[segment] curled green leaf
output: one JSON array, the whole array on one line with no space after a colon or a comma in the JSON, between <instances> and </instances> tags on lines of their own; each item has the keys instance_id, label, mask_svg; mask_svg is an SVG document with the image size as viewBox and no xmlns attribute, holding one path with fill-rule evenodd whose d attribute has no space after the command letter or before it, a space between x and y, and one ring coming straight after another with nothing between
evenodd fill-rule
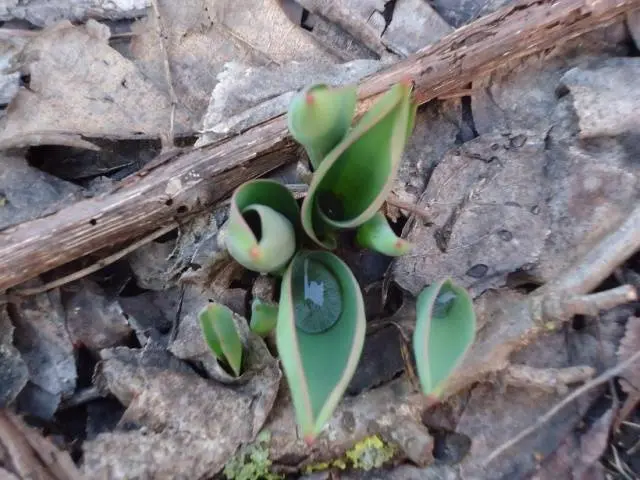
<instances>
[{"instance_id":1,"label":"curled green leaf","mask_svg":"<svg viewBox=\"0 0 640 480\"><path fill-rule=\"evenodd\" d=\"M381 212L377 212L374 216L358 228L356 238L357 243L361 246L378 252L388 256L400 256L409 252L414 247L411 243L397 236L390 226L385 216Z\"/></svg>"},{"instance_id":2,"label":"curled green leaf","mask_svg":"<svg viewBox=\"0 0 640 480\"><path fill-rule=\"evenodd\" d=\"M417 298L417 317L413 343L418 375L424 394L439 396L447 379L461 363L468 349L475 339L476 319L471 298L465 289L454 284L448 279L433 284L423 290Z\"/></svg>"},{"instance_id":3,"label":"curled green leaf","mask_svg":"<svg viewBox=\"0 0 640 480\"><path fill-rule=\"evenodd\" d=\"M317 169L323 159L342 139L350 128L354 113L357 99L356 88L352 86L340 88L332 88L323 84L316 84L307 88L294 97L289 107L287 116L289 130L293 138L305 147L313 168Z\"/></svg>"},{"instance_id":4,"label":"curled green leaf","mask_svg":"<svg viewBox=\"0 0 640 480\"><path fill-rule=\"evenodd\" d=\"M263 337L266 336L274 330L277 323L278 309L278 305L260 300L261 299L255 299L252 303L252 309L250 325L250 329L255 333Z\"/></svg>"},{"instance_id":5,"label":"curled green leaf","mask_svg":"<svg viewBox=\"0 0 640 480\"><path fill-rule=\"evenodd\" d=\"M228 366L237 378L241 374L243 350L242 341L233 318L233 312L227 307L220 304L214 303L209 305L200 312L199 317L202 332L205 340L210 349L218 361Z\"/></svg>"},{"instance_id":6,"label":"curled green leaf","mask_svg":"<svg viewBox=\"0 0 640 480\"><path fill-rule=\"evenodd\" d=\"M347 265L335 255L325 251L301 251L294 257L283 276L276 334L276 341L283 368L290 387L297 420L305 439L310 443L317 436L333 413L355 371L364 343L366 324L363 299L358 283Z\"/></svg>"},{"instance_id":7,"label":"curled green leaf","mask_svg":"<svg viewBox=\"0 0 640 480\"><path fill-rule=\"evenodd\" d=\"M318 244L326 248L335 248L335 241L331 235L336 230L358 227L373 217L387 197L396 174L406 142L413 124L416 110L411 100L411 83L404 82L395 85L377 101L340 143L327 154L315 173L302 207L302 225L308 236Z\"/></svg>"},{"instance_id":8,"label":"curled green leaf","mask_svg":"<svg viewBox=\"0 0 640 480\"><path fill-rule=\"evenodd\" d=\"M295 252L298 238L296 234L299 229L299 208L292 194L286 187L275 181L261 179L248 182L237 188L231 199L230 213L225 240L227 249L233 258L247 269L263 273L275 272L285 267Z\"/></svg>"}]
</instances>

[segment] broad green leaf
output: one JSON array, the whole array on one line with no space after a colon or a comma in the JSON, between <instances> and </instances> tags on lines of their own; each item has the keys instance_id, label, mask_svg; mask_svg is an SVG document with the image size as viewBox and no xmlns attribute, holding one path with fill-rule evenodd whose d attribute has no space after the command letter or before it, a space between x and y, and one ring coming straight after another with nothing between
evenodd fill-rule
<instances>
[{"instance_id":1,"label":"broad green leaf","mask_svg":"<svg viewBox=\"0 0 640 480\"><path fill-rule=\"evenodd\" d=\"M320 432L333 413L354 373L363 348L366 326L363 298L357 281L345 263L336 256L326 251L301 251L293 258L282 280L280 303L276 332L277 347L292 396L298 424L306 441L311 442Z\"/></svg>"},{"instance_id":2,"label":"broad green leaf","mask_svg":"<svg viewBox=\"0 0 640 480\"><path fill-rule=\"evenodd\" d=\"M414 247L411 243L397 236L390 226L385 216L381 212L377 212L374 216L358 228L356 239L357 243L361 246L378 252L388 256L400 256L409 252Z\"/></svg>"},{"instance_id":3,"label":"broad green leaf","mask_svg":"<svg viewBox=\"0 0 640 480\"><path fill-rule=\"evenodd\" d=\"M475 339L476 319L471 298L465 289L454 284L448 279L433 284L426 288L418 295L416 308L417 316L413 344L418 374L424 394L439 396L447 379L463 360L468 349Z\"/></svg>"},{"instance_id":4,"label":"broad green leaf","mask_svg":"<svg viewBox=\"0 0 640 480\"><path fill-rule=\"evenodd\" d=\"M252 303L252 309L250 325L251 330L258 335L265 337L274 330L276 326L278 313L278 305L266 302L256 298Z\"/></svg>"},{"instance_id":5,"label":"broad green leaf","mask_svg":"<svg viewBox=\"0 0 640 480\"><path fill-rule=\"evenodd\" d=\"M316 84L304 90L294 97L289 107L287 116L289 130L293 138L305 147L313 168L317 169L323 159L342 139L350 127L354 115L357 98L356 90L354 86L339 88L332 88L323 84Z\"/></svg>"},{"instance_id":6,"label":"broad green leaf","mask_svg":"<svg viewBox=\"0 0 640 480\"><path fill-rule=\"evenodd\" d=\"M295 252L300 233L299 208L292 194L286 187L275 181L262 179L248 182L237 188L231 200L230 215L225 240L226 247L232 257L247 269L263 273L275 272L285 267Z\"/></svg>"},{"instance_id":7,"label":"broad green leaf","mask_svg":"<svg viewBox=\"0 0 640 480\"><path fill-rule=\"evenodd\" d=\"M335 248L335 243L330 236L334 230L356 228L372 218L385 201L397 172L401 157L415 117L415 106L411 101L411 86L407 83L399 83L394 86L377 101L338 145L326 155L315 173L302 207L302 225L308 236L318 244L326 248Z\"/></svg>"},{"instance_id":8,"label":"broad green leaf","mask_svg":"<svg viewBox=\"0 0 640 480\"><path fill-rule=\"evenodd\" d=\"M199 313L199 318L203 335L207 344L216 358L230 367L235 376L239 376L241 372L243 348L241 339L235 324L232 311L224 305L214 303L209 305Z\"/></svg>"}]
</instances>

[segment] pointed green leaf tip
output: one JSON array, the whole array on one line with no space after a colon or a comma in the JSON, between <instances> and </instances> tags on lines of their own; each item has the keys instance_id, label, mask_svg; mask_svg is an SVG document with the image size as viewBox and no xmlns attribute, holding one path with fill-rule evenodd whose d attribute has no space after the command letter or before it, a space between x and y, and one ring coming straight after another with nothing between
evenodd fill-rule
<instances>
[{"instance_id":1,"label":"pointed green leaf tip","mask_svg":"<svg viewBox=\"0 0 640 480\"><path fill-rule=\"evenodd\" d=\"M278 309L278 305L266 302L256 298L252 303L252 309L250 325L250 329L256 334L265 337L275 329L277 321Z\"/></svg>"},{"instance_id":2,"label":"pointed green leaf tip","mask_svg":"<svg viewBox=\"0 0 640 480\"><path fill-rule=\"evenodd\" d=\"M299 208L292 194L286 187L275 181L262 179L248 182L239 187L232 195L230 213L225 240L226 247L233 258L247 269L263 273L275 272L286 266L296 250L296 232L300 231Z\"/></svg>"},{"instance_id":3,"label":"pointed green leaf tip","mask_svg":"<svg viewBox=\"0 0 640 480\"><path fill-rule=\"evenodd\" d=\"M240 375L241 371L243 348L241 340L234 321L232 311L224 305L215 303L209 305L199 313L199 318L203 335L207 344L214 355L218 360L230 367L236 377Z\"/></svg>"},{"instance_id":4,"label":"pointed green leaf tip","mask_svg":"<svg viewBox=\"0 0 640 480\"><path fill-rule=\"evenodd\" d=\"M298 424L306 441L313 442L333 413L354 373L363 348L366 326L363 298L357 281L345 263L333 254L323 251L300 251L292 260L282 280L280 303L276 332L277 347L292 396Z\"/></svg>"},{"instance_id":5,"label":"pointed green leaf tip","mask_svg":"<svg viewBox=\"0 0 640 480\"><path fill-rule=\"evenodd\" d=\"M377 212L373 217L358 228L356 239L357 243L361 246L378 252L388 256L400 256L409 252L414 247L411 243L397 236L390 226L386 218L381 212Z\"/></svg>"},{"instance_id":6,"label":"pointed green leaf tip","mask_svg":"<svg viewBox=\"0 0 640 480\"><path fill-rule=\"evenodd\" d=\"M357 98L356 90L354 86L339 88L332 88L323 84L315 84L304 90L294 97L289 107L287 117L289 130L293 138L305 147L313 168L317 169L323 159L343 138L350 127L354 115Z\"/></svg>"},{"instance_id":7,"label":"pointed green leaf tip","mask_svg":"<svg viewBox=\"0 0 640 480\"><path fill-rule=\"evenodd\" d=\"M382 205L390 190L398 168L404 148L414 122L416 109L411 100L411 84L404 82L394 86L378 100L339 144L328 153L315 173L302 207L302 220L303 228L310 238L323 247L333 249L336 245L330 233L339 229L356 228L372 218Z\"/></svg>"},{"instance_id":8,"label":"pointed green leaf tip","mask_svg":"<svg viewBox=\"0 0 640 480\"><path fill-rule=\"evenodd\" d=\"M424 289L417 298L417 318L413 344L418 374L424 394L439 396L446 380L462 361L468 349L475 339L476 319L471 298L465 289L455 285L449 280L443 280Z\"/></svg>"}]
</instances>

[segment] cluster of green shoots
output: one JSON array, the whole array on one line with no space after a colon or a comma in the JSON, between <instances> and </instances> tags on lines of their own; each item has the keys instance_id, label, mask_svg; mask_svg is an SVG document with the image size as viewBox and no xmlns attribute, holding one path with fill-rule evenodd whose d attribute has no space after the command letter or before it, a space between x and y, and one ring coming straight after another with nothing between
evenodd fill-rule
<instances>
[{"instance_id":1,"label":"cluster of green shoots","mask_svg":"<svg viewBox=\"0 0 640 480\"><path fill-rule=\"evenodd\" d=\"M233 194L224 243L232 257L247 269L279 278L281 282L279 302L254 300L249 327L254 333L264 336L274 332L278 353L291 393L299 429L307 442L312 442L330 419L355 372L365 341L366 322L364 303L360 287L349 267L334 253L342 231L354 230L357 245L390 256L405 255L413 245L396 235L381 210L392 185L407 141L413 128L417 106L413 101L411 82L402 82L392 86L353 126L357 96L355 87L333 88L322 84L314 85L299 93L291 103L288 113L288 127L293 138L306 149L313 171L307 194L300 206L287 187L275 181L260 179L244 183ZM470 297L464 289L445 279L426 287L418 296L413 344L418 376L425 395L438 396L445 381L459 364L475 336L475 318ZM204 336L217 360L238 377L243 371L243 344L229 308L211 303L199 316Z\"/></svg>"}]
</instances>

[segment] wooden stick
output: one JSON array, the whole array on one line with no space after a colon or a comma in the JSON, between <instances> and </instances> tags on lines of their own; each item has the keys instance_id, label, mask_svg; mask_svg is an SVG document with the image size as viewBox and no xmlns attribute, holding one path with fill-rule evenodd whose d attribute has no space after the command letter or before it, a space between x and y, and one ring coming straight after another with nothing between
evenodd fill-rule
<instances>
[{"instance_id":1,"label":"wooden stick","mask_svg":"<svg viewBox=\"0 0 640 480\"><path fill-rule=\"evenodd\" d=\"M295 146L288 135L285 116L280 115L239 135L205 148L191 151L124 180L112 194L78 202L49 216L27 222L0 232L0 291L107 246L132 240L179 219L186 214L205 209L229 195L240 184L250 179L261 176L295 159ZM640 0L524 0L499 10L451 33L436 43L385 70L366 79L360 84L358 112L362 113L391 85L402 79L411 78L415 84L415 99L422 104L446 94L466 89L468 84L508 62L558 45L592 30L621 20L626 13L640 7Z\"/></svg>"}]
</instances>

